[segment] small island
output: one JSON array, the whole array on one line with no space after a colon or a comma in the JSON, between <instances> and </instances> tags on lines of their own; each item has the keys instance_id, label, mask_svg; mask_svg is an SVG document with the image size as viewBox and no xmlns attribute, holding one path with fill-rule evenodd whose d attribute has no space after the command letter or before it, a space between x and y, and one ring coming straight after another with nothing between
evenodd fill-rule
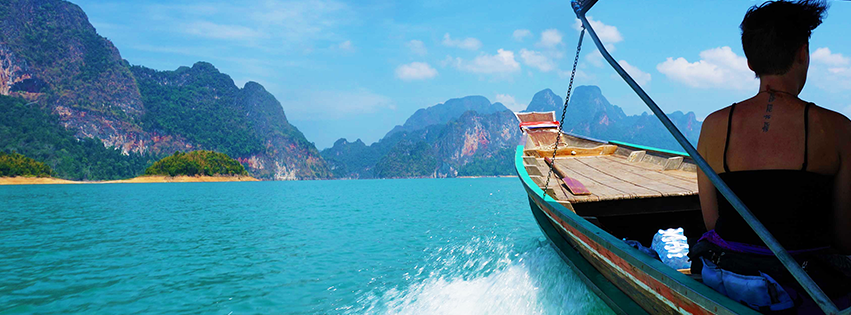
<instances>
[{"instance_id":1,"label":"small island","mask_svg":"<svg viewBox=\"0 0 851 315\"><path fill-rule=\"evenodd\" d=\"M101 181L75 181L51 177L53 173L50 167L46 164L16 153L9 154L0 152L0 185L47 184L96 183L152 183L175 182L214 182L237 181L259 181L250 176L242 164L222 153L200 150L186 153L179 151L156 162L148 168L142 176L128 179Z\"/></svg>"},{"instance_id":2,"label":"small island","mask_svg":"<svg viewBox=\"0 0 851 315\"><path fill-rule=\"evenodd\" d=\"M156 162L145 170L144 175L133 179L116 181L111 182L203 182L226 181L258 181L247 173L243 165L225 154L212 151L199 150L186 153L177 152Z\"/></svg>"},{"instance_id":3,"label":"small island","mask_svg":"<svg viewBox=\"0 0 851 315\"><path fill-rule=\"evenodd\" d=\"M53 173L52 169L46 164L17 153L7 154L9 153L0 152L0 177L50 177Z\"/></svg>"},{"instance_id":4,"label":"small island","mask_svg":"<svg viewBox=\"0 0 851 315\"><path fill-rule=\"evenodd\" d=\"M156 162L145 170L145 176L157 175L170 176L249 176L243 165L237 161L222 153L211 151L199 150L187 153L177 152Z\"/></svg>"},{"instance_id":5,"label":"small island","mask_svg":"<svg viewBox=\"0 0 851 315\"><path fill-rule=\"evenodd\" d=\"M0 152L0 185L4 184L8 185L29 184L46 184L73 183L73 181L64 180L52 177L54 172L49 166L42 162L37 161L33 159L17 153L10 153Z\"/></svg>"}]
</instances>

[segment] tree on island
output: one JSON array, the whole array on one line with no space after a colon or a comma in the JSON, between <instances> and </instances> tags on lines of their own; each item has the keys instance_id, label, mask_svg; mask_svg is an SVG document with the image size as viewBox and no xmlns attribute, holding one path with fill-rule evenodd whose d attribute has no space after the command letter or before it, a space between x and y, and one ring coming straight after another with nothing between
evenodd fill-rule
<instances>
[{"instance_id":1,"label":"tree on island","mask_svg":"<svg viewBox=\"0 0 851 315\"><path fill-rule=\"evenodd\" d=\"M18 176L35 177L50 177L53 173L52 169L46 164L17 153L8 154L0 151L0 177L14 177Z\"/></svg>"},{"instance_id":2,"label":"tree on island","mask_svg":"<svg viewBox=\"0 0 851 315\"><path fill-rule=\"evenodd\" d=\"M207 176L234 176L238 175L247 176L248 174L243 165L225 154L212 151L199 150L187 153L177 152L156 162L145 171L145 175L180 176L196 176L200 175Z\"/></svg>"}]
</instances>

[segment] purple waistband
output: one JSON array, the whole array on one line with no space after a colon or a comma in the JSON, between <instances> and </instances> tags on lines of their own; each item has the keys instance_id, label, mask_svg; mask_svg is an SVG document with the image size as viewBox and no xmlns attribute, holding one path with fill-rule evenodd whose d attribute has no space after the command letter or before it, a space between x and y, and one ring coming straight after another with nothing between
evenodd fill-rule
<instances>
[{"instance_id":1,"label":"purple waistband","mask_svg":"<svg viewBox=\"0 0 851 315\"><path fill-rule=\"evenodd\" d=\"M705 240L725 249L738 252L750 254L764 255L775 256L769 248L762 246L744 243L730 241L726 241L718 235L714 229L705 233L698 241ZM798 250L786 250L791 254L799 254L821 250L829 248L829 246L815 248Z\"/></svg>"}]
</instances>

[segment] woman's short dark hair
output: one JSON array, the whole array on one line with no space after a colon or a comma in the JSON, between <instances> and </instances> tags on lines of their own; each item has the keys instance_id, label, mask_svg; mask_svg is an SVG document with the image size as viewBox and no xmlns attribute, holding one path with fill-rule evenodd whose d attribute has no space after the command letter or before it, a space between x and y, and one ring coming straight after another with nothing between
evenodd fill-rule
<instances>
[{"instance_id":1,"label":"woman's short dark hair","mask_svg":"<svg viewBox=\"0 0 851 315\"><path fill-rule=\"evenodd\" d=\"M769 1L757 6L752 6L746 14L740 26L742 33L742 43L744 52L752 69L758 78L762 75L780 75L789 71L794 61L795 55L802 45L807 44L812 31L821 24L828 6L822 0L801 0L792 2L782 1Z\"/></svg>"}]
</instances>

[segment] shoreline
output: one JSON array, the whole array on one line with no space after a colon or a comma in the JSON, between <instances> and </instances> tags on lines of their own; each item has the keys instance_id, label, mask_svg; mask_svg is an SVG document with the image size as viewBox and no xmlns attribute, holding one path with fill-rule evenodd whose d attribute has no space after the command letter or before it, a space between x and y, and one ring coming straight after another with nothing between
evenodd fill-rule
<instances>
[{"instance_id":1,"label":"shoreline","mask_svg":"<svg viewBox=\"0 0 851 315\"><path fill-rule=\"evenodd\" d=\"M254 181L259 181L258 179L248 176L176 176L172 177L166 176L140 176L134 178L118 180L98 181L77 181L48 177L0 177L0 185L29 185L52 184L102 184L125 183L178 183L211 182L231 182Z\"/></svg>"}]
</instances>

